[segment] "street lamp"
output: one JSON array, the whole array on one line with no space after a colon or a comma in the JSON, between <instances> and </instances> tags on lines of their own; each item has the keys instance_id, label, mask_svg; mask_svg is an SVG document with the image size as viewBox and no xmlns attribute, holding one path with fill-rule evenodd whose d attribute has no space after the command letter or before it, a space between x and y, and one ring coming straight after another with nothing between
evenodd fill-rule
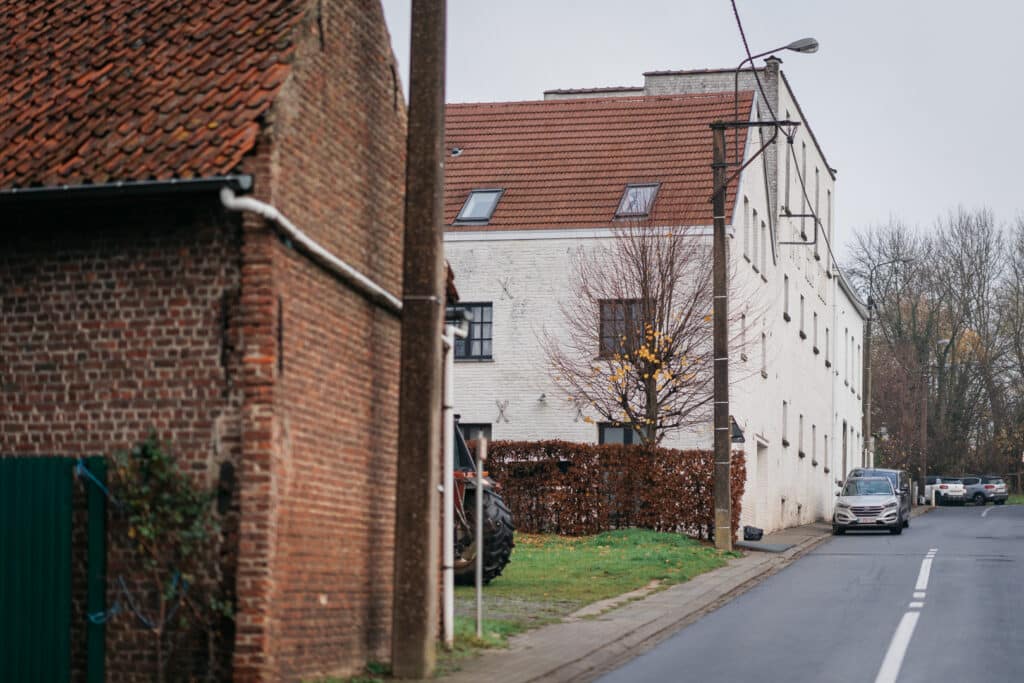
<instances>
[{"instance_id":1,"label":"street lamp","mask_svg":"<svg viewBox=\"0 0 1024 683\"><path fill-rule=\"evenodd\" d=\"M805 37L783 46L747 57L739 63L734 72L734 121L739 121L738 104L738 79L743 66L749 62L753 67L753 60L778 52L788 50L807 54L816 52L819 46L818 41L810 37ZM739 162L738 135L738 129L734 138L734 145L735 149L734 156L737 163ZM777 117L773 111L773 117Z\"/></svg>"},{"instance_id":2,"label":"street lamp","mask_svg":"<svg viewBox=\"0 0 1024 683\"><path fill-rule=\"evenodd\" d=\"M732 551L731 476L731 433L728 382L728 295L726 281L727 259L727 247L725 217L725 204L729 176L725 141L727 128L766 126L778 127L782 123L773 115L773 120L764 122L738 121L738 83L739 69L748 61L783 50L811 53L817 50L818 44L815 39L805 38L774 49L749 57L741 62L735 73L734 108L736 114L732 122L716 122L711 124L713 136L713 280L714 438L714 520L716 549Z\"/></svg>"}]
</instances>

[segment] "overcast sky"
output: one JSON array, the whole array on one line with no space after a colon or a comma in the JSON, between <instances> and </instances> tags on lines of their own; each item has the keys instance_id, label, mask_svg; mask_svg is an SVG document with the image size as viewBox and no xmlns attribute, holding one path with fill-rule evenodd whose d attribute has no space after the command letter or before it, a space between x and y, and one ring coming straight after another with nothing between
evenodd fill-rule
<instances>
[{"instance_id":1,"label":"overcast sky","mask_svg":"<svg viewBox=\"0 0 1024 683\"><path fill-rule=\"evenodd\" d=\"M989 206L1003 222L1024 211L1021 164L1024 143L1014 127L1024 108L1024 39L1024 3L1001 0L771 0L739 0L738 5L752 52L762 52L807 35L817 38L821 46L817 54L780 53L788 79L831 165L838 169L836 219L841 244L848 244L852 231L895 217L926 228L950 208ZM734 68L745 56L728 0L448 0L447 102L541 100L544 89L642 85L644 71L701 68ZM407 87L410 0L383 0L394 48Z\"/></svg>"}]
</instances>

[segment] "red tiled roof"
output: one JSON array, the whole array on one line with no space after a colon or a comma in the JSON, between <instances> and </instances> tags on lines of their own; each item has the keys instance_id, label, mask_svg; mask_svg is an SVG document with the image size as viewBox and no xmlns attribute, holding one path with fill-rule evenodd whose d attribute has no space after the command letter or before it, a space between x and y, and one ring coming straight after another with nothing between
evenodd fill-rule
<instances>
[{"instance_id":1,"label":"red tiled roof","mask_svg":"<svg viewBox=\"0 0 1024 683\"><path fill-rule=\"evenodd\" d=\"M258 117L267 110L290 70L293 30L307 3L301 0L253 1L227 0L0 0L3 11L0 35L0 188L92 183L129 180L203 177L230 173L254 143L259 128Z\"/></svg>"},{"instance_id":2,"label":"red tiled roof","mask_svg":"<svg viewBox=\"0 0 1024 683\"><path fill-rule=\"evenodd\" d=\"M610 227L617 222L613 218L627 183L661 182L651 219L683 225L711 225L712 147L711 122L734 119L734 93L722 94L599 98L483 104L448 105L446 123L446 149L461 148L459 156L446 156L445 185L445 222L450 225L473 188L501 188L505 190L488 225L450 226L451 231ZM740 116L750 115L753 93L739 93ZM730 216L736 183L731 183L726 206ZM746 131L740 131L739 145L744 145Z\"/></svg>"}]
</instances>

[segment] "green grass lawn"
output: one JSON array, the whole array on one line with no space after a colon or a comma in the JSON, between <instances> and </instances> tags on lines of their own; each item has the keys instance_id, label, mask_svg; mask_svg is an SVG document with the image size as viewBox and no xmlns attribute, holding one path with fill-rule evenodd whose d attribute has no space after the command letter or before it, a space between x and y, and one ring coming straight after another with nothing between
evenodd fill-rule
<instances>
[{"instance_id":1,"label":"green grass lawn","mask_svg":"<svg viewBox=\"0 0 1024 683\"><path fill-rule=\"evenodd\" d=\"M456 586L455 644L451 652L438 648L438 674L442 675L457 669L461 660L479 653L482 648L504 647L510 635L556 621L587 605L647 586L653 581L659 581L658 589L686 581L699 574L721 566L739 553L725 554L680 534L628 529L581 537L571 537L517 533L511 562L501 575L484 588L484 626L481 640L475 637L475 594L472 586ZM381 680L387 675L386 667L369 669L364 676L348 679L352 683L368 683Z\"/></svg>"},{"instance_id":2,"label":"green grass lawn","mask_svg":"<svg viewBox=\"0 0 1024 683\"><path fill-rule=\"evenodd\" d=\"M1007 504L1017 504L1024 505L1024 494L1011 494L1008 499Z\"/></svg>"},{"instance_id":3,"label":"green grass lawn","mask_svg":"<svg viewBox=\"0 0 1024 683\"><path fill-rule=\"evenodd\" d=\"M679 534L628 529L581 537L571 537L517 533L511 562L500 576L484 588L484 639L475 639L475 599L473 586L457 586L456 591L456 646L452 653L441 653L440 668L444 671L453 669L459 660L483 647L503 646L510 635L553 622L589 604L638 589L658 580L658 589L683 582L699 574L723 565L732 555L720 553L711 547Z\"/></svg>"}]
</instances>

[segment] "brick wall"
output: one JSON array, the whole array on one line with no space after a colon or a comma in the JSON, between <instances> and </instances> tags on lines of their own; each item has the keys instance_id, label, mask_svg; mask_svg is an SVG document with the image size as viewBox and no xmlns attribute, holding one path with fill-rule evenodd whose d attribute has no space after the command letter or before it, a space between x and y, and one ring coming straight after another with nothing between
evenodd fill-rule
<instances>
[{"instance_id":1,"label":"brick wall","mask_svg":"<svg viewBox=\"0 0 1024 683\"><path fill-rule=\"evenodd\" d=\"M52 204L10 212L5 218L6 240L0 261L0 454L92 456L130 447L153 430L173 444L178 456L202 484L214 485L222 462L238 462L240 397L235 384L237 361L231 329L239 283L237 231L222 223L214 203L191 199L187 202L143 201L113 204L84 204L54 208ZM146 636L125 613L107 624L107 668L110 681L152 681L151 654ZM73 659L77 672L83 665L84 629L80 628L84 590L81 543L76 543ZM109 534L108 586L121 574L135 587L125 562L123 531L112 518ZM230 515L225 527L232 539L237 517ZM76 500L84 504L82 485L76 484ZM121 596L108 589L108 607ZM225 565L229 585L234 563ZM79 511L74 520L80 524L85 518ZM85 538L78 527L76 541Z\"/></svg>"},{"instance_id":2,"label":"brick wall","mask_svg":"<svg viewBox=\"0 0 1024 683\"><path fill-rule=\"evenodd\" d=\"M241 607L235 662L237 680L297 680L357 672L370 660L389 659L398 403L399 322L299 254L261 232L261 220L246 216L243 279L245 317L257 326L246 346L247 422L262 435L246 442L242 508L244 517L239 593ZM404 179L405 109L381 10L377 4L345 0L315 6L300 24L293 71L269 115L266 138L246 169L256 176L255 196L273 204L304 232L396 295L400 293Z\"/></svg>"}]
</instances>

